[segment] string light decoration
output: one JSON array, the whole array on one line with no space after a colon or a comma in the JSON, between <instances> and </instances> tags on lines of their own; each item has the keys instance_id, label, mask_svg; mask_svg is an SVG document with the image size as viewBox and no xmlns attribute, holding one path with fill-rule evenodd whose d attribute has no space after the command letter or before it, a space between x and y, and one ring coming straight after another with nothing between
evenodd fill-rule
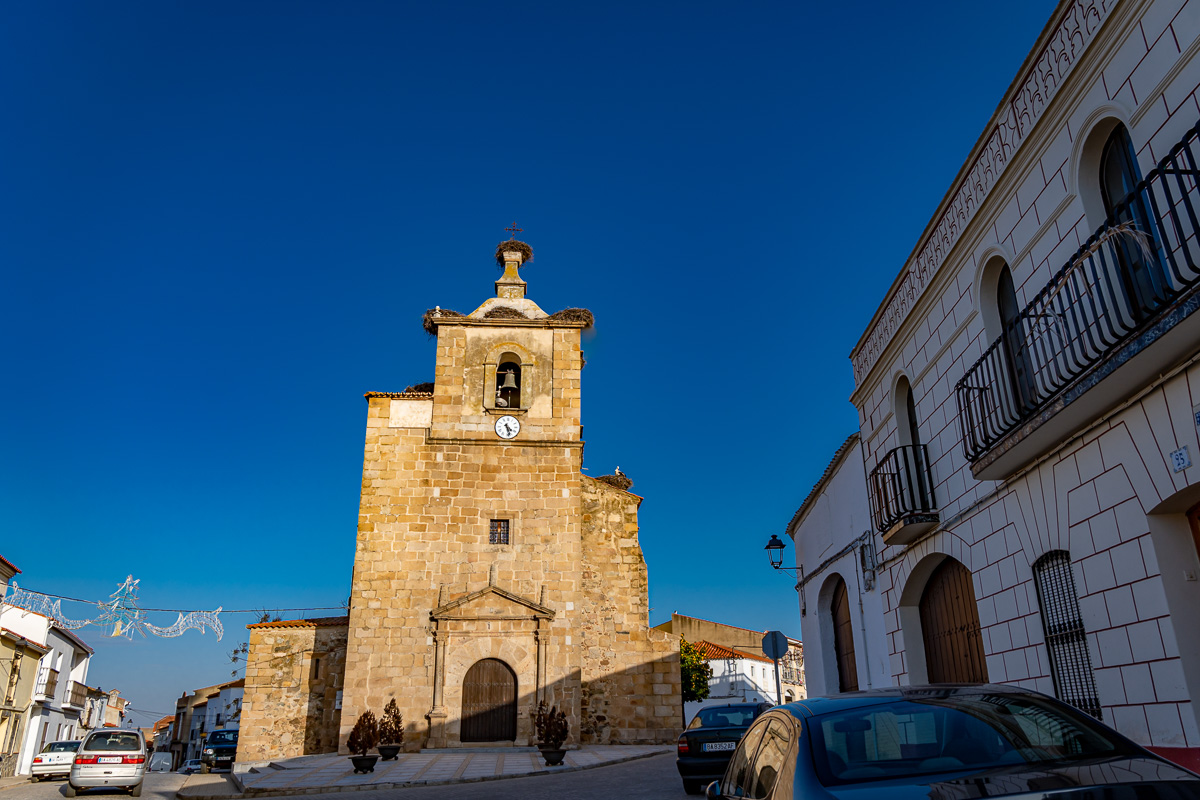
<instances>
[{"instance_id":1,"label":"string light decoration","mask_svg":"<svg viewBox=\"0 0 1200 800\"><path fill-rule=\"evenodd\" d=\"M102 610L99 616L92 619L77 620L65 617L60 609L62 600L42 593L23 589L13 582L8 596L4 598L4 604L25 609L46 616L64 629L75 630L91 625L110 629L110 636L132 639L135 632L145 636L152 635L164 638L178 637L189 630L199 630L202 634L211 628L216 634L218 641L223 637L223 627L219 619L222 608L211 611L180 611L174 624L164 627L153 625L146 620L146 611L140 607L137 596L139 580L129 575L107 602L94 604Z\"/></svg>"}]
</instances>

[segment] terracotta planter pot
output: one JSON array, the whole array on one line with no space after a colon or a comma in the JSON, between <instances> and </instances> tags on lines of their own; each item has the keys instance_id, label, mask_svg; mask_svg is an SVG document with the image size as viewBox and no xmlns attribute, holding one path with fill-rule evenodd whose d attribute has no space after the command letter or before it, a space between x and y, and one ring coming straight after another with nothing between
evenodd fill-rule
<instances>
[{"instance_id":1,"label":"terracotta planter pot","mask_svg":"<svg viewBox=\"0 0 1200 800\"><path fill-rule=\"evenodd\" d=\"M554 766L562 764L566 751L565 749L557 749L545 747L539 747L539 750L544 759L547 766Z\"/></svg>"},{"instance_id":2,"label":"terracotta planter pot","mask_svg":"<svg viewBox=\"0 0 1200 800\"><path fill-rule=\"evenodd\" d=\"M403 745L395 744L387 744L385 745L380 745L376 748L383 761L396 760Z\"/></svg>"},{"instance_id":3,"label":"terracotta planter pot","mask_svg":"<svg viewBox=\"0 0 1200 800\"><path fill-rule=\"evenodd\" d=\"M376 763L379 758L379 755L353 755L349 757L354 767L354 774L373 772Z\"/></svg>"}]
</instances>

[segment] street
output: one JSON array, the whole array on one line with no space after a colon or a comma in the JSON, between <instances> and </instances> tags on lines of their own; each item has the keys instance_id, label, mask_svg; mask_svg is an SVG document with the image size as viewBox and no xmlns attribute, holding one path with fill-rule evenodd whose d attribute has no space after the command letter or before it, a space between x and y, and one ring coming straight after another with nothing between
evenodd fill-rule
<instances>
[{"instance_id":1,"label":"street","mask_svg":"<svg viewBox=\"0 0 1200 800\"><path fill-rule=\"evenodd\" d=\"M598 768L566 773L499 780L412 788L332 793L305 796L321 800L389 800L401 794L410 800L492 800L510 798L525 800L604 800L615 796L628 800L683 800L690 797L683 792L672 753ZM57 780L14 787L0 792L1 800L59 800L64 782ZM147 773L142 798L174 800L176 791L183 786L186 776L171 773ZM96 797L120 797L123 792L97 792Z\"/></svg>"}]
</instances>

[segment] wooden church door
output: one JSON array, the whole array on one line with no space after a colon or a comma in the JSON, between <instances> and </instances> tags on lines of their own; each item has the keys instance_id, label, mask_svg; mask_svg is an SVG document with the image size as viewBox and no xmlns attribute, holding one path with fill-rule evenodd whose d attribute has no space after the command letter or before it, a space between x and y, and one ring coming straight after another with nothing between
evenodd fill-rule
<instances>
[{"instance_id":1,"label":"wooden church door","mask_svg":"<svg viewBox=\"0 0 1200 800\"><path fill-rule=\"evenodd\" d=\"M926 586L919 605L929 683L954 683L987 682L987 677L978 612L970 573L964 565L952 558L946 558L934 571Z\"/></svg>"},{"instance_id":2,"label":"wooden church door","mask_svg":"<svg viewBox=\"0 0 1200 800\"><path fill-rule=\"evenodd\" d=\"M462 742L481 742L514 740L516 736L517 706L517 693L516 676L504 662L496 659L484 659L475 663L468 671L464 679L462 700L463 718L460 738Z\"/></svg>"}]
</instances>

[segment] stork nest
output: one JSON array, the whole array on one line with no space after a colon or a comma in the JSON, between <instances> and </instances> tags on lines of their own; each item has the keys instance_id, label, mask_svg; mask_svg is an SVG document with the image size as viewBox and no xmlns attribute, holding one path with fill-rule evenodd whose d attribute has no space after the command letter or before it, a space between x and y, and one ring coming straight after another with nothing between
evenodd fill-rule
<instances>
[{"instance_id":1,"label":"stork nest","mask_svg":"<svg viewBox=\"0 0 1200 800\"><path fill-rule=\"evenodd\" d=\"M505 306L498 306L491 309L482 316L486 319L530 319L527 315L516 309Z\"/></svg>"},{"instance_id":2,"label":"stork nest","mask_svg":"<svg viewBox=\"0 0 1200 800\"><path fill-rule=\"evenodd\" d=\"M426 382L408 386L404 391L404 393L433 393L435 385L433 382Z\"/></svg>"},{"instance_id":3,"label":"stork nest","mask_svg":"<svg viewBox=\"0 0 1200 800\"><path fill-rule=\"evenodd\" d=\"M633 486L633 481L623 473L604 475L594 478L598 480L623 491L627 491Z\"/></svg>"},{"instance_id":4,"label":"stork nest","mask_svg":"<svg viewBox=\"0 0 1200 800\"><path fill-rule=\"evenodd\" d=\"M452 318L464 318L466 315L447 309L436 308L427 310L423 316L423 329L431 336L436 336L437 328L437 319Z\"/></svg>"},{"instance_id":5,"label":"stork nest","mask_svg":"<svg viewBox=\"0 0 1200 800\"><path fill-rule=\"evenodd\" d=\"M547 316L549 320L554 320L585 323L586 327L590 328L594 326L594 315L589 310L581 308L568 308Z\"/></svg>"},{"instance_id":6,"label":"stork nest","mask_svg":"<svg viewBox=\"0 0 1200 800\"><path fill-rule=\"evenodd\" d=\"M497 247L495 255L496 261L499 267L505 267L505 263L504 252L518 251L521 255L521 263L522 265L533 260L533 251L530 245L524 242L513 239L501 242Z\"/></svg>"}]
</instances>

